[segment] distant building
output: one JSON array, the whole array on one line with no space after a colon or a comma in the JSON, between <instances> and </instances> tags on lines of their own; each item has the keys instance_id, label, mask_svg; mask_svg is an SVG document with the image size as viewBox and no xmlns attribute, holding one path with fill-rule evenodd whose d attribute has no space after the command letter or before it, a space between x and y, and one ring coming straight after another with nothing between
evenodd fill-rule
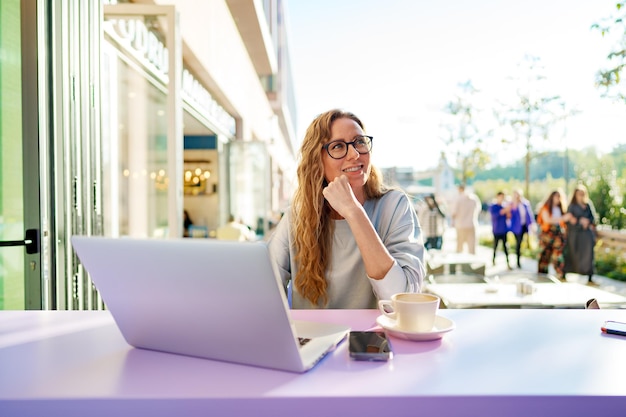
<instances>
[{"instance_id":1,"label":"distant building","mask_svg":"<svg viewBox=\"0 0 626 417\"><path fill-rule=\"evenodd\" d=\"M441 198L447 199L448 195L454 195L455 188L454 177L454 173L448 163L444 153L442 152L439 162L435 168L423 171L417 171L411 167L394 167L382 169L384 181L388 184L402 188L409 194L416 197L428 194L432 194Z\"/></svg>"},{"instance_id":2,"label":"distant building","mask_svg":"<svg viewBox=\"0 0 626 417\"><path fill-rule=\"evenodd\" d=\"M402 189L413 198L413 202L421 224L426 247L430 249L440 249L442 245L442 236L447 225L445 211L457 194L453 173L442 151L439 162L435 168L423 171L418 171L410 167L395 167L383 169L383 176L385 183Z\"/></svg>"}]
</instances>

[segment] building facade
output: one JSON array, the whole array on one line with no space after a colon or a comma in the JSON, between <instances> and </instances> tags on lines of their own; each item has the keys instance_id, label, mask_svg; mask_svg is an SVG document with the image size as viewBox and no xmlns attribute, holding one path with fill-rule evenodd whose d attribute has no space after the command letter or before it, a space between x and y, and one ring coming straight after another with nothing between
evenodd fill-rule
<instances>
[{"instance_id":1,"label":"building facade","mask_svg":"<svg viewBox=\"0 0 626 417\"><path fill-rule=\"evenodd\" d=\"M102 302L71 248L70 237L76 234L142 237L183 237L185 211L193 223L195 236L209 236L233 214L263 236L276 213L287 206L295 170L295 109L282 0L213 0L198 2L191 0L127 2L101 1L6 0L0 4L0 130L1 171L0 210L3 219L0 239L23 246L0 248L0 309L102 309Z\"/></svg>"}]
</instances>

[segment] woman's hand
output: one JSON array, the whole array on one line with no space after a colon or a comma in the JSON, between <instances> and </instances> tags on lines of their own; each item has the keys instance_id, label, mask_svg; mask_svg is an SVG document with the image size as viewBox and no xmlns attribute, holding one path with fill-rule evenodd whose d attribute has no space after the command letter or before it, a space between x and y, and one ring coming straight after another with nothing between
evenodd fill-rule
<instances>
[{"instance_id":1,"label":"woman's hand","mask_svg":"<svg viewBox=\"0 0 626 417\"><path fill-rule=\"evenodd\" d=\"M329 183L328 186L323 189L323 195L331 206L338 214L344 218L346 218L356 209L360 209L361 205L355 196L348 179L345 175L341 175Z\"/></svg>"},{"instance_id":2,"label":"woman's hand","mask_svg":"<svg viewBox=\"0 0 626 417\"><path fill-rule=\"evenodd\" d=\"M367 276L376 280L383 279L392 267L395 261L381 240L365 211L362 204L355 195L347 177L344 174L332 180L323 190L323 194L330 205L340 216L346 220L353 234L355 240L358 246L364 263Z\"/></svg>"}]
</instances>

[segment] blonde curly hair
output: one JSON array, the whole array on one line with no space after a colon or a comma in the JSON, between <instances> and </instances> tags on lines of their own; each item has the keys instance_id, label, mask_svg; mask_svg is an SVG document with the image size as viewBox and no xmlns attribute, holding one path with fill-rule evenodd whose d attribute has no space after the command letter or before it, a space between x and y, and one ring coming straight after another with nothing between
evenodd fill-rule
<instances>
[{"instance_id":1,"label":"blonde curly hair","mask_svg":"<svg viewBox=\"0 0 626 417\"><path fill-rule=\"evenodd\" d=\"M330 259L334 223L331 220L331 207L325 199L322 192L327 183L324 175L322 146L331 139L331 128L334 121L343 118L353 119L364 131L364 125L357 116L352 113L336 109L318 115L308 127L300 151L300 161L297 171L298 186L293 196L291 217L292 221L291 232L295 248L298 271L293 283L294 287L301 295L315 305L321 302L325 305L327 301L327 283L325 275ZM385 190L380 172L372 165L370 174L364 188L366 199L380 198Z\"/></svg>"}]
</instances>

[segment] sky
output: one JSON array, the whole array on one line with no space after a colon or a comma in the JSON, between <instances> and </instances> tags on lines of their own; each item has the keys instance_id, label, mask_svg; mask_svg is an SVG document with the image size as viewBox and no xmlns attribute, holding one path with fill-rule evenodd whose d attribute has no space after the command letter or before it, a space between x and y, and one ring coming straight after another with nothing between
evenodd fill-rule
<instances>
[{"instance_id":1,"label":"sky","mask_svg":"<svg viewBox=\"0 0 626 417\"><path fill-rule=\"evenodd\" d=\"M607 65L607 55L614 44L590 26L615 12L615 0L448 0L286 0L286 20L298 115L297 138L301 140L308 125L319 114L334 107L354 112L366 126L366 133L374 137L372 161L379 167L412 167L418 171L435 167L444 151L451 166L455 166L454 153L442 141L443 109L458 90L458 84L470 80L479 91L488 111L497 100L510 101L514 99L511 80L526 54L538 57L544 69L546 94L561 96L568 108L575 108L578 113L556 128L550 139L533 141L536 150L582 149L591 146L603 153L626 141L626 105L603 98L594 85L595 72ZM509 163L524 156L524 140L505 146L498 140L488 145L494 163Z\"/></svg>"}]
</instances>

